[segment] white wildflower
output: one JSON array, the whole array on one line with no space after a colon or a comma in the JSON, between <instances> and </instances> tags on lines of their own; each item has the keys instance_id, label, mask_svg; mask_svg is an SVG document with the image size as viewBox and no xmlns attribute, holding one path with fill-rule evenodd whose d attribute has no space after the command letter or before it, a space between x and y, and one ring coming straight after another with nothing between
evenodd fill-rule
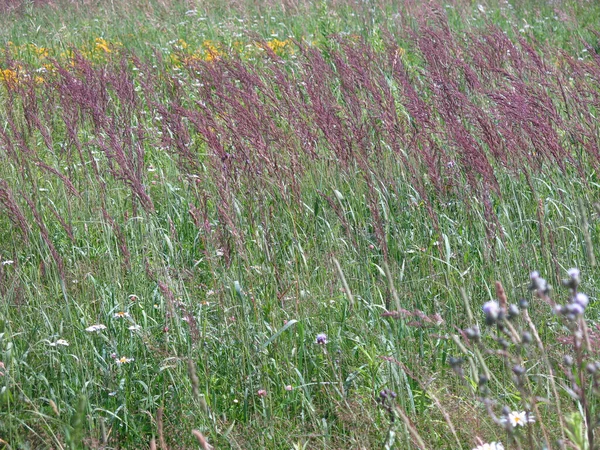
<instances>
[{"instance_id":1,"label":"white wildflower","mask_svg":"<svg viewBox=\"0 0 600 450\"><path fill-rule=\"evenodd\" d=\"M115 361L117 365L129 364L130 363L134 361L134 358L128 358L124 356L121 357L116 359Z\"/></svg>"},{"instance_id":2,"label":"white wildflower","mask_svg":"<svg viewBox=\"0 0 600 450\"><path fill-rule=\"evenodd\" d=\"M472 450L504 450L504 447L502 443L498 442L493 442L489 443L486 443L476 447Z\"/></svg>"},{"instance_id":3,"label":"white wildflower","mask_svg":"<svg viewBox=\"0 0 600 450\"><path fill-rule=\"evenodd\" d=\"M524 427L528 423L535 423L535 417L531 414L524 411L518 412L520 411L513 411L509 413L507 418L505 417L501 419L503 423L509 422L513 428L520 426Z\"/></svg>"}]
</instances>

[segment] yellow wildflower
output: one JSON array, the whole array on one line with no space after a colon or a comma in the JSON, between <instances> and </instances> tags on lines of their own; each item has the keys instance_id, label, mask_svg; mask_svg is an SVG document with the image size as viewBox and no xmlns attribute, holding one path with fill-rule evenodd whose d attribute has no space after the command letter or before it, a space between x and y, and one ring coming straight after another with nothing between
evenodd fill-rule
<instances>
[{"instance_id":1,"label":"yellow wildflower","mask_svg":"<svg viewBox=\"0 0 600 450\"><path fill-rule=\"evenodd\" d=\"M209 40L205 40L202 45L205 51L204 52L204 59L209 62L218 59L222 56L222 54L213 42Z\"/></svg>"},{"instance_id":2,"label":"yellow wildflower","mask_svg":"<svg viewBox=\"0 0 600 450\"><path fill-rule=\"evenodd\" d=\"M275 53L279 55L282 55L289 51L290 53L293 52L290 45L292 41L288 39L283 41L275 38L267 42L267 46Z\"/></svg>"},{"instance_id":3,"label":"yellow wildflower","mask_svg":"<svg viewBox=\"0 0 600 450\"><path fill-rule=\"evenodd\" d=\"M15 85L18 81L18 73L15 71L11 69L3 69L5 70L0 69L0 78L2 81L8 85Z\"/></svg>"},{"instance_id":4,"label":"yellow wildflower","mask_svg":"<svg viewBox=\"0 0 600 450\"><path fill-rule=\"evenodd\" d=\"M45 58L49 56L49 49L48 49L44 47L40 47L34 44L30 44L30 49L36 54L37 54L40 59Z\"/></svg>"},{"instance_id":5,"label":"yellow wildflower","mask_svg":"<svg viewBox=\"0 0 600 450\"><path fill-rule=\"evenodd\" d=\"M109 44L105 39L101 38L96 38L95 41L95 49L104 51L106 53L111 53L112 51L110 47L109 48Z\"/></svg>"}]
</instances>

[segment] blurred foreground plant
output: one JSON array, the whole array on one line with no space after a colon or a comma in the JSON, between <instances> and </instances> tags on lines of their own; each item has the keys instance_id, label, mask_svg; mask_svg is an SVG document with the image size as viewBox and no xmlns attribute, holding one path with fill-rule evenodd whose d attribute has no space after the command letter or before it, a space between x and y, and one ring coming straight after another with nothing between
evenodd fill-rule
<instances>
[{"instance_id":1,"label":"blurred foreground plant","mask_svg":"<svg viewBox=\"0 0 600 450\"><path fill-rule=\"evenodd\" d=\"M513 448L528 449L574 448L585 450L596 448L594 431L598 424L597 405L600 363L592 360L593 339L583 315L590 301L587 295L579 291L580 281L580 270L573 268L568 271L568 278L562 282L569 290L568 301L564 304L557 303L550 296L551 288L538 272L531 272L529 288L537 298L549 306L558 317L569 334L569 338L563 340L570 343L572 351L564 355L560 367L562 375L555 372L547 348L540 337L538 328L529 315L529 302L523 298L517 303L509 303L502 284L496 281L496 300L488 301L482 307L489 333L482 333L476 324L462 331L462 339L455 335L454 340L467 358L451 358L449 362L454 371L464 380L477 379L477 383L470 383L472 393L494 422L506 432L506 443ZM559 388L573 400L576 412L565 413L568 408L562 406ZM560 439L553 443L552 431L558 424ZM533 370L537 358L542 364L543 369ZM470 365L469 376L463 365L467 359ZM510 375L506 378L501 372L503 367ZM464 299L471 318L469 302Z\"/></svg>"}]
</instances>

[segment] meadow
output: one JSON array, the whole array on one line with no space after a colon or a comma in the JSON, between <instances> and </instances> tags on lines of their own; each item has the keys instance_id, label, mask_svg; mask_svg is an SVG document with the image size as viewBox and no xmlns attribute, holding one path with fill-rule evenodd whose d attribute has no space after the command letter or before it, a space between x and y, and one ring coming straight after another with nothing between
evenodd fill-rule
<instances>
[{"instance_id":1,"label":"meadow","mask_svg":"<svg viewBox=\"0 0 600 450\"><path fill-rule=\"evenodd\" d=\"M28 1L0 0L0 440L1 449L392 449L594 449L600 414L600 336L597 271L600 224L600 2L581 0L466 1L426 2L409 0L311 1Z\"/></svg>"}]
</instances>

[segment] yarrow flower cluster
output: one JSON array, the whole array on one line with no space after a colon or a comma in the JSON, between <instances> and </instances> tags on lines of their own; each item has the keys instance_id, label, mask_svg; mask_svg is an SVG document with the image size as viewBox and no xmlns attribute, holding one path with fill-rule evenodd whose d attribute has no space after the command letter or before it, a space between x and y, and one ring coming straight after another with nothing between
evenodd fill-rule
<instances>
[{"instance_id":1,"label":"yarrow flower cluster","mask_svg":"<svg viewBox=\"0 0 600 450\"><path fill-rule=\"evenodd\" d=\"M490 443L486 443L478 446L473 449L474 450L504 450L504 447L502 443L498 442L492 442Z\"/></svg>"},{"instance_id":2,"label":"yarrow flower cluster","mask_svg":"<svg viewBox=\"0 0 600 450\"><path fill-rule=\"evenodd\" d=\"M106 329L106 326L102 324L96 324L86 328L85 331L90 332L95 332L100 331Z\"/></svg>"},{"instance_id":3,"label":"yarrow flower cluster","mask_svg":"<svg viewBox=\"0 0 600 450\"><path fill-rule=\"evenodd\" d=\"M58 339L57 341L49 344L49 345L54 347L61 346L68 346L70 345L69 342L64 339Z\"/></svg>"}]
</instances>

